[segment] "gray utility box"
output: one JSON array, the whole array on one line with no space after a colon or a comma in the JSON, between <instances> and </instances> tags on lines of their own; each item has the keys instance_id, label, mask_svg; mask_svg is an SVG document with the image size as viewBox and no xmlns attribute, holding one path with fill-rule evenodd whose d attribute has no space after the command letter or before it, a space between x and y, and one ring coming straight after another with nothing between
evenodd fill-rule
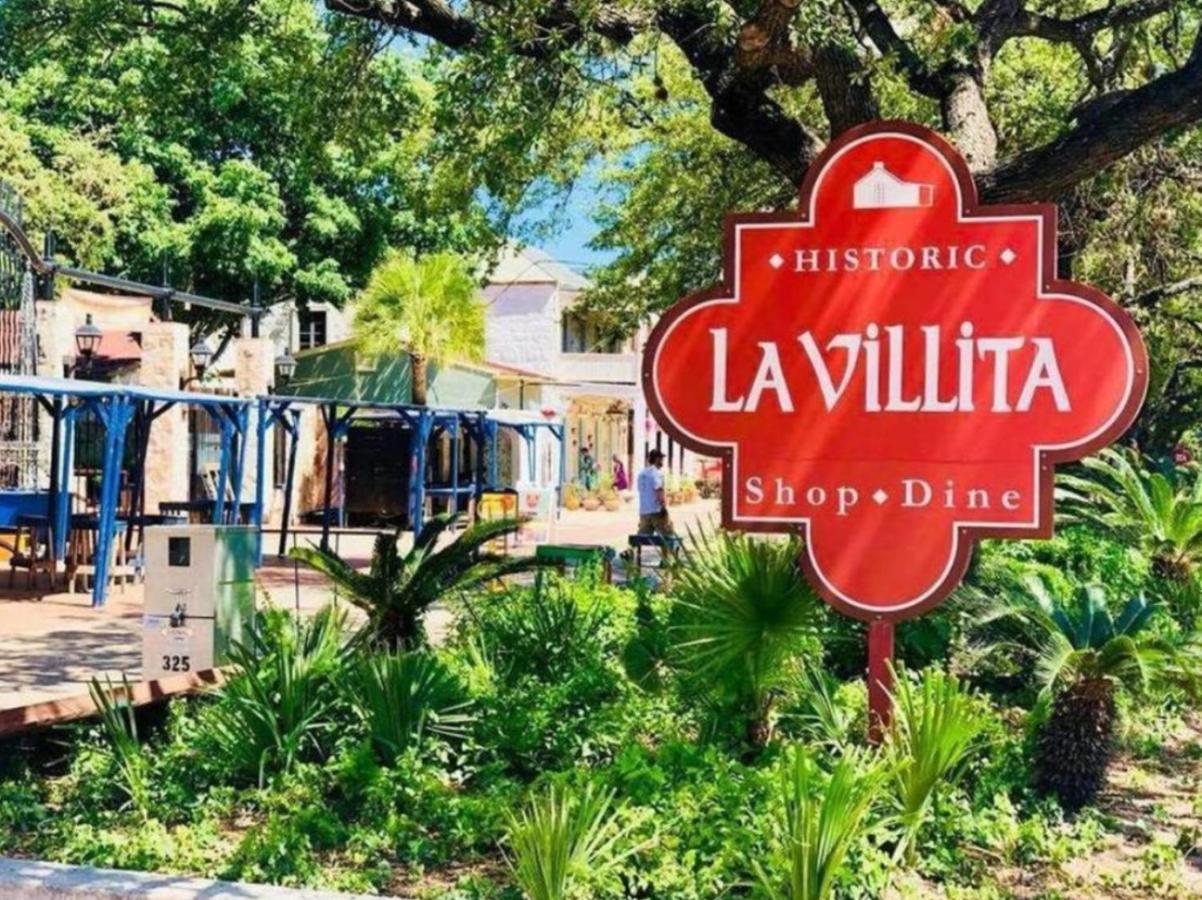
<instances>
[{"instance_id":1,"label":"gray utility box","mask_svg":"<svg viewBox=\"0 0 1202 900\"><path fill-rule=\"evenodd\" d=\"M232 641L247 641L255 612L254 572L257 553L256 528L247 526L183 525L147 527L144 540L145 590L143 625L143 682L179 673L204 671L224 664Z\"/></svg>"}]
</instances>

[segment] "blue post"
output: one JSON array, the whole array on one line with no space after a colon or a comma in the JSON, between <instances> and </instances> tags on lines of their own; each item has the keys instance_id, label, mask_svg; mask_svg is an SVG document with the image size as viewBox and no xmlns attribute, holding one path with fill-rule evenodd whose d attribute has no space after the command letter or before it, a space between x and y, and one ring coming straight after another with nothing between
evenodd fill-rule
<instances>
[{"instance_id":1,"label":"blue post","mask_svg":"<svg viewBox=\"0 0 1202 900\"><path fill-rule=\"evenodd\" d=\"M225 520L225 494L229 476L231 448L232 426L224 409L217 407L215 413L211 407L208 414L216 418L220 428L221 438L221 454L212 519L212 524L223 524Z\"/></svg>"},{"instance_id":2,"label":"blue post","mask_svg":"<svg viewBox=\"0 0 1202 900\"><path fill-rule=\"evenodd\" d=\"M124 446L125 432L132 417L132 407L128 399L120 395L107 398L96 405L105 428L105 448L101 481L101 494L98 515L98 532L94 563L93 607L104 605L107 586L107 578L115 531L122 457Z\"/></svg>"},{"instance_id":3,"label":"blue post","mask_svg":"<svg viewBox=\"0 0 1202 900\"><path fill-rule=\"evenodd\" d=\"M533 428L529 426L522 426L519 432L524 440L526 446L528 459L527 464L529 479L532 484L537 483L536 435Z\"/></svg>"},{"instance_id":4,"label":"blue post","mask_svg":"<svg viewBox=\"0 0 1202 900\"><path fill-rule=\"evenodd\" d=\"M498 430L498 423L494 420L486 420L485 425L487 432L490 462L490 488L496 491L499 487Z\"/></svg>"},{"instance_id":5,"label":"blue post","mask_svg":"<svg viewBox=\"0 0 1202 900\"><path fill-rule=\"evenodd\" d=\"M552 434L557 438L559 445L559 474L557 488L557 504L562 506L563 488L566 478L566 443L565 426L561 425L551 425Z\"/></svg>"},{"instance_id":6,"label":"blue post","mask_svg":"<svg viewBox=\"0 0 1202 900\"><path fill-rule=\"evenodd\" d=\"M262 523L265 491L265 444L268 431L272 423L272 418L268 411L266 398L258 397L256 427L257 431L255 497L252 513L252 522L256 530L256 563L261 566L263 553Z\"/></svg>"},{"instance_id":7,"label":"blue post","mask_svg":"<svg viewBox=\"0 0 1202 900\"><path fill-rule=\"evenodd\" d=\"M233 508L230 520L237 525L241 514L241 496L246 450L247 437L249 430L249 406L244 404L229 410L238 441L238 450L235 456L233 470Z\"/></svg>"},{"instance_id":8,"label":"blue post","mask_svg":"<svg viewBox=\"0 0 1202 900\"><path fill-rule=\"evenodd\" d=\"M55 507L52 513L55 518L55 551L57 560L65 560L70 518L70 480L73 469L74 427L79 408L74 404L68 404L63 412L60 439L60 450L57 462L59 467L58 476L58 493L55 499Z\"/></svg>"},{"instance_id":9,"label":"blue post","mask_svg":"<svg viewBox=\"0 0 1202 900\"><path fill-rule=\"evenodd\" d=\"M452 426L450 448L451 505L451 513L458 513L459 507L458 482L460 427L459 416L455 415L452 419Z\"/></svg>"},{"instance_id":10,"label":"blue post","mask_svg":"<svg viewBox=\"0 0 1202 900\"><path fill-rule=\"evenodd\" d=\"M427 446L433 426L432 413L426 410L421 410L416 414L417 418L413 425L413 445L411 451L411 464L412 468L410 486L412 499L411 526L415 536L420 533L423 524L425 492L425 475Z\"/></svg>"}]
</instances>

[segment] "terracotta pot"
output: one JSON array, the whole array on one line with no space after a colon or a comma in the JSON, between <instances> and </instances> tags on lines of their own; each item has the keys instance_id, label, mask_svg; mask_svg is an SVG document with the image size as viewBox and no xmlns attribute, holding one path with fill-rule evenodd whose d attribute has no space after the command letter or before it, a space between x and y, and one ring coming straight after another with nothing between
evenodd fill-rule
<instances>
[{"instance_id":1,"label":"terracotta pot","mask_svg":"<svg viewBox=\"0 0 1202 900\"><path fill-rule=\"evenodd\" d=\"M608 511L619 511L621 504L617 498L604 501L604 508Z\"/></svg>"},{"instance_id":2,"label":"terracotta pot","mask_svg":"<svg viewBox=\"0 0 1202 900\"><path fill-rule=\"evenodd\" d=\"M579 509L581 504L579 497L573 495L569 495L564 498L563 504L565 509L572 511Z\"/></svg>"},{"instance_id":3,"label":"terracotta pot","mask_svg":"<svg viewBox=\"0 0 1202 900\"><path fill-rule=\"evenodd\" d=\"M595 497L586 497L581 502L582 507L586 510L595 511L601 507L601 501Z\"/></svg>"}]
</instances>

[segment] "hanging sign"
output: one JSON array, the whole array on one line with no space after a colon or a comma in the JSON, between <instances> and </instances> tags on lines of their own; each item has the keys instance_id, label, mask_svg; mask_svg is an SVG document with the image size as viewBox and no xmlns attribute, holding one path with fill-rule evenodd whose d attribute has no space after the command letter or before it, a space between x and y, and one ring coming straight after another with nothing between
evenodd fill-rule
<instances>
[{"instance_id":1,"label":"hanging sign","mask_svg":"<svg viewBox=\"0 0 1202 900\"><path fill-rule=\"evenodd\" d=\"M748 531L804 531L807 576L825 599L847 615L882 622L913 616L937 603L959 582L978 537L1047 537L1052 529L1053 464L1083 457L1117 438L1131 424L1146 394L1147 352L1130 317L1095 288L1056 277L1056 209L1050 205L980 205L968 168L955 149L932 131L908 123L886 122L854 129L830 145L808 172L797 213L729 215L725 223L724 284L677 302L654 327L644 356L643 379L650 406L663 429L691 449L723 460L723 524Z\"/></svg>"}]
</instances>

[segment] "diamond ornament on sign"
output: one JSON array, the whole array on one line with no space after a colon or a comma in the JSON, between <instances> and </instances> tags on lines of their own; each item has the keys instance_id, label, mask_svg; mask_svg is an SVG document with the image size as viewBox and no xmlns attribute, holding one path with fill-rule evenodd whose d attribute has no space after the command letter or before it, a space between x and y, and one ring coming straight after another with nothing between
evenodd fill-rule
<instances>
[{"instance_id":1,"label":"diamond ornament on sign","mask_svg":"<svg viewBox=\"0 0 1202 900\"><path fill-rule=\"evenodd\" d=\"M845 613L871 621L913 616L940 601L959 581L978 537L1044 537L1051 533L1053 464L1082 457L1114 440L1132 423L1146 391L1147 353L1132 320L1096 289L1055 277L1056 215L1052 205L980 206L970 174L956 150L931 131L908 123L878 123L852 130L830 145L806 176L798 214L731 214L725 223L725 284L677 302L655 326L645 351L643 377L651 409L662 427L691 449L723 459L723 525L748 530L805 532L807 576L824 598Z\"/></svg>"}]
</instances>

